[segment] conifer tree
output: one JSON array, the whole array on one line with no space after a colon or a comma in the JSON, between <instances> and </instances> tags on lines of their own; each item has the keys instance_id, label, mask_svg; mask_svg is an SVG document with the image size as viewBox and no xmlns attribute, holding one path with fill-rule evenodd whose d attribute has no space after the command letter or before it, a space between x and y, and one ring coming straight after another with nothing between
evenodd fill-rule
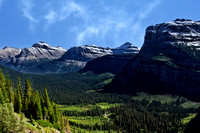
<instances>
[{"instance_id":1,"label":"conifer tree","mask_svg":"<svg viewBox=\"0 0 200 133\"><path fill-rule=\"evenodd\" d=\"M43 118L44 120L48 120L49 116L48 115L48 111L46 107L43 107Z\"/></svg>"},{"instance_id":2,"label":"conifer tree","mask_svg":"<svg viewBox=\"0 0 200 133\"><path fill-rule=\"evenodd\" d=\"M6 87L8 101L14 104L14 94L13 89L12 82L9 78L8 73L6 76L6 82L5 89Z\"/></svg>"},{"instance_id":3,"label":"conifer tree","mask_svg":"<svg viewBox=\"0 0 200 133\"><path fill-rule=\"evenodd\" d=\"M53 112L53 108L52 108L50 100L48 95L47 88L45 88L43 98L43 108L44 106L43 114L44 118L48 120L53 124L55 123L55 116Z\"/></svg>"},{"instance_id":4,"label":"conifer tree","mask_svg":"<svg viewBox=\"0 0 200 133\"><path fill-rule=\"evenodd\" d=\"M18 84L16 92L15 90L14 102L14 106L15 112L20 113L22 110L22 98L23 94L21 88L21 82L19 77L18 79Z\"/></svg>"},{"instance_id":5,"label":"conifer tree","mask_svg":"<svg viewBox=\"0 0 200 133\"><path fill-rule=\"evenodd\" d=\"M3 104L4 102L4 98L3 94L1 90L1 87L0 89L0 104Z\"/></svg>"},{"instance_id":6,"label":"conifer tree","mask_svg":"<svg viewBox=\"0 0 200 133\"><path fill-rule=\"evenodd\" d=\"M65 127L64 122L64 117L61 113L60 123L61 129L61 131L64 131Z\"/></svg>"},{"instance_id":7,"label":"conifer tree","mask_svg":"<svg viewBox=\"0 0 200 133\"><path fill-rule=\"evenodd\" d=\"M7 100L5 98L7 98L7 94L5 86L6 84L5 78L1 69L0 70L0 85L1 91L4 97L4 101L5 100Z\"/></svg>"},{"instance_id":8,"label":"conifer tree","mask_svg":"<svg viewBox=\"0 0 200 133\"><path fill-rule=\"evenodd\" d=\"M55 117L55 122L58 122L60 119L60 113L58 109L56 104L53 102L52 105L53 105L53 109Z\"/></svg>"},{"instance_id":9,"label":"conifer tree","mask_svg":"<svg viewBox=\"0 0 200 133\"><path fill-rule=\"evenodd\" d=\"M47 92L47 88L45 88L43 98L43 104L45 108L46 106L47 110L50 110L51 106L50 100Z\"/></svg>"},{"instance_id":10,"label":"conifer tree","mask_svg":"<svg viewBox=\"0 0 200 133\"><path fill-rule=\"evenodd\" d=\"M18 77L18 82L17 89L18 89L21 96L21 101L23 98L23 94L21 86L21 79L22 78Z\"/></svg>"},{"instance_id":11,"label":"conifer tree","mask_svg":"<svg viewBox=\"0 0 200 133\"><path fill-rule=\"evenodd\" d=\"M43 118L42 111L41 103L40 96L38 91L36 91L36 96L35 100L36 102L35 107L36 115L36 119L42 119Z\"/></svg>"},{"instance_id":12,"label":"conifer tree","mask_svg":"<svg viewBox=\"0 0 200 133\"><path fill-rule=\"evenodd\" d=\"M26 78L25 85L24 97L23 102L23 111L27 117L31 117L29 115L29 110L30 112L29 107L30 105L31 107L30 103L31 105L30 101L31 93L32 89L30 83L31 82L27 79Z\"/></svg>"},{"instance_id":13,"label":"conifer tree","mask_svg":"<svg viewBox=\"0 0 200 133\"><path fill-rule=\"evenodd\" d=\"M18 88L15 92L14 101L14 106L15 112L20 113L22 110L22 101L20 91Z\"/></svg>"}]
</instances>

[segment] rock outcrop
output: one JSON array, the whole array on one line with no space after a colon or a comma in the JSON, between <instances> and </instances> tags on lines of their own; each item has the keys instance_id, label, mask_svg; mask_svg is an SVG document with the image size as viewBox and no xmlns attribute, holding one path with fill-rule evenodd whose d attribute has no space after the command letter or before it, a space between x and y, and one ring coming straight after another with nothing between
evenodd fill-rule
<instances>
[{"instance_id":1,"label":"rock outcrop","mask_svg":"<svg viewBox=\"0 0 200 133\"><path fill-rule=\"evenodd\" d=\"M134 94L137 92L143 91L151 93L170 93L184 96L193 100L200 100L200 48L200 22L182 19L178 19L174 21L166 23L158 24L154 26L151 26L146 29L145 41L139 53L132 59L128 63L120 73L114 78L112 83L105 88L105 91L110 92L126 93L130 93Z\"/></svg>"}]
</instances>

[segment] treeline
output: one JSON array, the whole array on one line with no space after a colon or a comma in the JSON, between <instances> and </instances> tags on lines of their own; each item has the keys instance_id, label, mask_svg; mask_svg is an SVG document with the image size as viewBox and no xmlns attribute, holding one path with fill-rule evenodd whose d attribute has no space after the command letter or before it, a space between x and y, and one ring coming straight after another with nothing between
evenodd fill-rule
<instances>
[{"instance_id":1,"label":"treeline","mask_svg":"<svg viewBox=\"0 0 200 133\"><path fill-rule=\"evenodd\" d=\"M34 91L31 86L30 80L26 79L25 82L25 88L23 89L22 90L21 81L19 77L17 87L15 90L13 87L12 82L7 74L5 78L1 70L0 71L0 104L9 103L10 103L15 106L14 107L14 111L19 114L22 113L28 118L32 121L29 122L33 123L38 120L41 124L50 122L52 126L58 130L66 130L67 121L65 116L62 115L57 106L54 102L51 102L47 92L47 88L45 88L43 94L41 94L37 91L38 90Z\"/></svg>"}]
</instances>

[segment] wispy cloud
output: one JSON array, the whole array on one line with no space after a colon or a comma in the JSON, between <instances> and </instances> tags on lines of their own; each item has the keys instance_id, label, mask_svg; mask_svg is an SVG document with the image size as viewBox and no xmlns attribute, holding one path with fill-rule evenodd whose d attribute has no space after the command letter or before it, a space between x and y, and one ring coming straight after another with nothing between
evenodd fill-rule
<instances>
[{"instance_id":1,"label":"wispy cloud","mask_svg":"<svg viewBox=\"0 0 200 133\"><path fill-rule=\"evenodd\" d=\"M85 18L87 16L84 8L82 8L84 7L78 4L73 1L69 1L71 2L66 2L64 6L63 6L59 12L60 16L59 14L59 21L61 21L67 19L71 14L76 13L74 14L79 16L77 17L81 17Z\"/></svg>"},{"instance_id":2,"label":"wispy cloud","mask_svg":"<svg viewBox=\"0 0 200 133\"><path fill-rule=\"evenodd\" d=\"M20 0L21 4L21 7L20 7L23 13L24 17L25 17L31 22L37 23L39 21L35 19L31 14L32 9L34 5L33 4L32 0Z\"/></svg>"},{"instance_id":3,"label":"wispy cloud","mask_svg":"<svg viewBox=\"0 0 200 133\"><path fill-rule=\"evenodd\" d=\"M162 0L156 0L151 3L149 4L148 5L146 9L139 12L139 19L143 19L146 18L151 11L160 4L161 4Z\"/></svg>"},{"instance_id":4,"label":"wispy cloud","mask_svg":"<svg viewBox=\"0 0 200 133\"><path fill-rule=\"evenodd\" d=\"M142 25L144 19L148 17L151 12L160 4L162 3L162 0L152 0L148 2L150 3L145 3L134 12L130 14L130 11L126 10L126 7L118 7L112 6L112 7L101 1L98 6L99 10L92 8L90 8L73 0L66 0L65 2L61 1L57 2L60 8L56 8L53 6L49 6L48 9L49 9L45 16L43 17L45 20L44 30L46 30L56 23L63 21L71 21L76 23L70 25L76 28L68 28L74 35L76 40L75 41L77 45L85 44L89 40L95 40L101 42L106 42L108 38L112 37L114 45L119 45L120 40L140 40L144 37L144 28ZM123 33L128 35L124 37ZM49 2L48 5L52 5ZM30 8L31 8L31 6L27 6ZM78 23L76 22L81 21ZM123 35L123 39L122 38Z\"/></svg>"},{"instance_id":5,"label":"wispy cloud","mask_svg":"<svg viewBox=\"0 0 200 133\"><path fill-rule=\"evenodd\" d=\"M119 43L124 43L121 41L126 41L141 40L144 35L144 31L145 27L143 25L144 20L148 17L155 8L161 4L163 0L149 0L149 2L141 2L138 6L138 8L134 10L129 7L125 6L119 6L111 5L107 3L103 0L99 1L98 0L99 4L89 3L83 3L73 0L67 0L49 1L42 5L43 9L41 14L36 16L35 13L33 16L34 7L36 3L34 0L19 0L21 4L21 9L24 16L29 20L30 24L30 29L33 30L35 25L42 25L42 29L47 33L51 27L51 26L55 26L59 24L59 23L63 25L63 22L66 22L66 26L63 26L63 30L66 30L68 35L73 32L73 37L70 35L74 40L72 41L78 45L80 45L89 42L88 40L94 40L94 42L107 42L109 40L113 39L112 44L114 46L119 45ZM0 0L0 3L4 0ZM92 6L98 7L96 8Z\"/></svg>"},{"instance_id":6,"label":"wispy cloud","mask_svg":"<svg viewBox=\"0 0 200 133\"><path fill-rule=\"evenodd\" d=\"M50 10L46 16L44 16L44 20L45 18L47 22L45 25L44 29L46 30L49 26L50 25L54 23L55 23L55 22L57 18L57 13L56 12L51 10L51 12Z\"/></svg>"},{"instance_id":7,"label":"wispy cloud","mask_svg":"<svg viewBox=\"0 0 200 133\"><path fill-rule=\"evenodd\" d=\"M47 21L45 25L45 29L46 29L51 25L57 22L63 21L66 20L73 15L75 17L80 18L84 20L86 20L88 16L87 15L85 8L79 4L71 0L67 0L69 1L61 2L60 4L60 8L56 10L54 10L54 12L52 7L49 12L45 15L44 19Z\"/></svg>"},{"instance_id":8,"label":"wispy cloud","mask_svg":"<svg viewBox=\"0 0 200 133\"><path fill-rule=\"evenodd\" d=\"M78 34L76 38L77 40L77 44L81 45L80 44L84 41L85 38L86 40L85 36L98 35L99 31L101 28L99 27L100 28L90 26L88 27L83 31L79 33Z\"/></svg>"},{"instance_id":9,"label":"wispy cloud","mask_svg":"<svg viewBox=\"0 0 200 133\"><path fill-rule=\"evenodd\" d=\"M2 5L3 4L4 0L0 0L0 9Z\"/></svg>"}]
</instances>

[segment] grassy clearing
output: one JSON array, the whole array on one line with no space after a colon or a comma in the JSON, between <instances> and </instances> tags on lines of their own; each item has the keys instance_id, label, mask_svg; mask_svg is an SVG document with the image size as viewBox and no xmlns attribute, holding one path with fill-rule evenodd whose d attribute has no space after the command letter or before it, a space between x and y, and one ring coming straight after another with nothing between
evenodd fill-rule
<instances>
[{"instance_id":1,"label":"grassy clearing","mask_svg":"<svg viewBox=\"0 0 200 133\"><path fill-rule=\"evenodd\" d=\"M106 103L100 103L96 104L98 106L102 109L107 109L111 107L114 107L122 105L121 103L116 103L112 104Z\"/></svg>"},{"instance_id":2,"label":"grassy clearing","mask_svg":"<svg viewBox=\"0 0 200 133\"><path fill-rule=\"evenodd\" d=\"M104 84L108 84L112 82L113 78L109 78L111 79L108 79L103 82Z\"/></svg>"},{"instance_id":3,"label":"grassy clearing","mask_svg":"<svg viewBox=\"0 0 200 133\"><path fill-rule=\"evenodd\" d=\"M113 130L109 131L105 130L106 131L102 130L88 130L80 128L79 128L72 126L71 128L71 132L74 133L80 132L83 133L117 133L117 131L111 131Z\"/></svg>"},{"instance_id":4,"label":"grassy clearing","mask_svg":"<svg viewBox=\"0 0 200 133\"><path fill-rule=\"evenodd\" d=\"M75 122L83 125L96 125L94 124L102 125L104 121L108 120L107 119L102 117L98 117L94 116L96 117L86 116L81 116L77 117L68 117L69 121Z\"/></svg>"},{"instance_id":5,"label":"grassy clearing","mask_svg":"<svg viewBox=\"0 0 200 133\"><path fill-rule=\"evenodd\" d=\"M184 108L199 108L200 107L200 103L198 102L186 101L188 102L183 103L182 106Z\"/></svg>"},{"instance_id":6,"label":"grassy clearing","mask_svg":"<svg viewBox=\"0 0 200 133\"><path fill-rule=\"evenodd\" d=\"M173 96L167 94L165 95L152 95L147 93L141 92L142 93L138 93L138 96L134 96L133 99L133 100L137 100L142 101L144 99L150 101L148 102L156 101L160 101L162 103L170 103L177 100L177 97L173 97Z\"/></svg>"},{"instance_id":7,"label":"grassy clearing","mask_svg":"<svg viewBox=\"0 0 200 133\"><path fill-rule=\"evenodd\" d=\"M116 103L112 104L108 103L98 103L95 105L90 104L84 105L68 105L70 106L66 105L58 105L58 106L61 110L61 111L65 112L63 111L79 112L83 112L89 110L90 110L96 106L98 106L102 109L107 109L111 107L123 105L120 103Z\"/></svg>"},{"instance_id":8,"label":"grassy clearing","mask_svg":"<svg viewBox=\"0 0 200 133\"><path fill-rule=\"evenodd\" d=\"M161 95L152 95L147 93L141 92L142 93L138 93L138 96L134 96L133 99L133 100L137 100L141 101L145 99L146 100L150 102L155 101L160 101L162 103L170 103L174 102L179 98L181 97L177 96L173 96L169 94ZM184 102L180 105L184 108L199 108L200 106L200 102L193 102L182 97L180 98L184 99Z\"/></svg>"},{"instance_id":9,"label":"grassy clearing","mask_svg":"<svg viewBox=\"0 0 200 133\"><path fill-rule=\"evenodd\" d=\"M186 124L190 122L192 119L196 117L197 113L193 114L190 114L190 116L186 117L181 120L182 124Z\"/></svg>"},{"instance_id":10,"label":"grassy clearing","mask_svg":"<svg viewBox=\"0 0 200 133\"><path fill-rule=\"evenodd\" d=\"M65 112L64 111L79 112L83 112L91 109L92 107L92 105L69 105L71 106L65 105L58 105L58 106L61 110L61 111Z\"/></svg>"},{"instance_id":11,"label":"grassy clearing","mask_svg":"<svg viewBox=\"0 0 200 133\"><path fill-rule=\"evenodd\" d=\"M76 124L79 125L87 126L87 125L91 126L100 125L104 125L102 124L106 122L110 119L107 117L106 118L104 113L102 116L69 116L68 119L70 122L77 123L74 125L70 125L70 129L72 132L72 133L76 132L91 133L108 133L109 131L99 130L95 130L83 129L79 127L81 126L75 126ZM75 112L82 112L93 109L94 108L97 106L101 108L102 109L108 109L108 108L122 105L122 103L108 104L110 103L98 103L95 105L88 104L86 105L71 105L69 106L65 105L61 105L57 106L64 112L64 111ZM111 131L109 132L115 133L115 131ZM109 114L105 115L108 116Z\"/></svg>"}]
</instances>

